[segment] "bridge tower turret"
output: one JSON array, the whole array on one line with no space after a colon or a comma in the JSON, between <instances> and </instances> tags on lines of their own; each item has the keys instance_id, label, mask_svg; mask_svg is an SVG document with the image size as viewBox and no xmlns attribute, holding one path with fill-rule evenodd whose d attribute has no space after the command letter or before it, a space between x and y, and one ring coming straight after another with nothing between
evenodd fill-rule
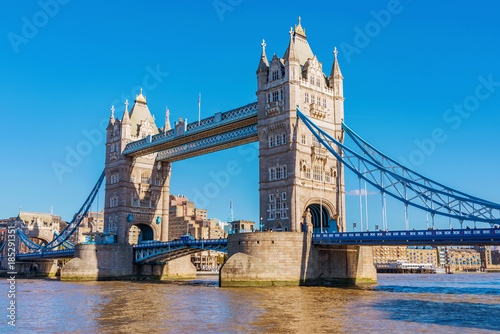
<instances>
[{"instance_id":1,"label":"bridge tower turret","mask_svg":"<svg viewBox=\"0 0 500 334\"><path fill-rule=\"evenodd\" d=\"M105 217L104 227L106 232L116 235L117 242L121 244L134 243L140 240L168 240L168 225L170 162L156 162L156 153L135 158L124 156L122 153L128 143L132 141L142 140L146 141L159 132L141 89L130 112L128 110L128 101L125 102L125 109L121 121L114 118L114 108L107 128L105 174L106 178Z\"/></svg>"},{"instance_id":2,"label":"bridge tower turret","mask_svg":"<svg viewBox=\"0 0 500 334\"><path fill-rule=\"evenodd\" d=\"M272 229L276 231L302 231L307 224L306 218L310 217L315 231L345 231L345 191L343 174L341 165L326 149L320 148L318 143L302 122L296 116L296 106L324 130L342 142L343 134L341 124L343 117L343 97L342 78L335 51L335 58L330 78L323 73L322 65L312 51L299 18L299 24L290 30L290 42L282 59L274 55L271 61L268 65L263 43L263 51L257 72L258 86L258 111L260 194L260 214L265 229Z\"/></svg>"}]
</instances>

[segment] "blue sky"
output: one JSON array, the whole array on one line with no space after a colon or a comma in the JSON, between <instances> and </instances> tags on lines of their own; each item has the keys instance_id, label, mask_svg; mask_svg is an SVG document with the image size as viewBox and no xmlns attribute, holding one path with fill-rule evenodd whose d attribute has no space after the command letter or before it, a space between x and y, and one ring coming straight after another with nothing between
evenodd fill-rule
<instances>
[{"instance_id":1,"label":"blue sky","mask_svg":"<svg viewBox=\"0 0 500 334\"><path fill-rule=\"evenodd\" d=\"M392 157L409 162L415 170L452 187L500 203L499 184L500 67L498 63L500 32L497 16L500 4L492 1L465 2L456 0L452 5L426 1L361 1L351 2L295 1L275 2L229 0L192 2L148 1L110 1L95 3L80 1L3 1L0 16L0 74L1 111L3 127L0 136L2 160L0 167L0 218L15 216L21 205L24 211L48 212L50 208L68 220L83 202L104 167L104 141L99 137L113 103L121 118L125 99L131 100L141 86L159 126L163 126L165 106L169 106L172 121L181 116L191 121L197 118L198 93L202 92L202 117L241 106L256 99L256 70L260 55L262 38L266 39L268 57L284 55L289 38L288 31L300 15L312 49L328 74L333 61L332 48L339 47L339 61L344 78L345 121L361 136ZM258 161L255 144L174 163L170 192L197 199L197 204L208 209L208 216L225 220L230 217L229 202L233 198L235 218L258 220ZM241 171L216 192L208 193L203 188L234 159ZM403 206L389 201L388 224L391 229L404 228ZM370 226L381 222L380 195L368 196ZM347 196L348 226L359 219L359 197ZM425 214L410 211L410 226L425 227ZM428 143L435 129L442 129L446 139L422 149L422 143ZM346 176L347 191L358 189L357 178ZM465 103L468 107L460 116L452 108ZM68 159L71 151L80 152L79 158ZM67 166L63 174L53 168L61 165ZM482 82L481 99L474 99ZM486 91L484 81L491 82Z\"/></svg>"}]
</instances>

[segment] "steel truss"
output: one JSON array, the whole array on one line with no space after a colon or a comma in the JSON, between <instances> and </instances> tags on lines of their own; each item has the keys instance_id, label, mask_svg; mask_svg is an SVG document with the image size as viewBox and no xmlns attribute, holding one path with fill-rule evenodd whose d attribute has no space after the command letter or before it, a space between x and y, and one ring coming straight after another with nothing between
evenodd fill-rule
<instances>
[{"instance_id":1,"label":"steel truss","mask_svg":"<svg viewBox=\"0 0 500 334\"><path fill-rule=\"evenodd\" d=\"M63 230L60 234L54 233L54 239L46 245L39 245L30 240L19 228L16 233L20 236L20 240L30 249L34 251L47 251L58 247L62 245L66 248L70 249L74 248L74 245L68 241L69 237L74 233L89 210L100 188L105 177L105 172L103 171L88 197L80 209L75 215L72 220Z\"/></svg>"},{"instance_id":2,"label":"steel truss","mask_svg":"<svg viewBox=\"0 0 500 334\"><path fill-rule=\"evenodd\" d=\"M210 239L206 240L202 239L197 239L193 240L186 240L165 242L149 243L139 244L134 246L134 261L137 263L145 263L166 262L178 258L205 250L212 250L227 253L227 239Z\"/></svg>"},{"instance_id":3,"label":"steel truss","mask_svg":"<svg viewBox=\"0 0 500 334\"><path fill-rule=\"evenodd\" d=\"M318 127L297 108L297 115L322 145L331 153L345 166L355 173L358 177L363 179L379 190L383 194L389 195L403 203L406 209L408 205L427 211L434 217L435 214L456 219L460 221L470 221L488 223L492 226L500 223L500 205L458 191L431 180L398 163L394 160L383 154L365 141L343 123L343 129L362 151L360 154L341 143Z\"/></svg>"}]
</instances>

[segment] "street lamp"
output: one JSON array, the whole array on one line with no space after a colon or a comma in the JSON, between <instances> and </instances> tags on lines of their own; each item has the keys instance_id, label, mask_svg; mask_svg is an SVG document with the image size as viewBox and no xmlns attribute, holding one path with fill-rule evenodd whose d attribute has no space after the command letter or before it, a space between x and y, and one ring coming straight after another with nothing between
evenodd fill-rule
<instances>
[{"instance_id":1,"label":"street lamp","mask_svg":"<svg viewBox=\"0 0 500 334\"><path fill-rule=\"evenodd\" d=\"M263 219L264 218L260 217L260 232L264 231L263 230Z\"/></svg>"},{"instance_id":2,"label":"street lamp","mask_svg":"<svg viewBox=\"0 0 500 334\"><path fill-rule=\"evenodd\" d=\"M353 232L356 227L356 222L353 222Z\"/></svg>"}]
</instances>

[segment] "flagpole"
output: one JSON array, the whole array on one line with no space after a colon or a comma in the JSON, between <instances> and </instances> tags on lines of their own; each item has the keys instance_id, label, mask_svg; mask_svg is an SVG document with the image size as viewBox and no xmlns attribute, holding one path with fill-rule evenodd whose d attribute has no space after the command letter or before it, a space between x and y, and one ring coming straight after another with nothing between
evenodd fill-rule
<instances>
[{"instance_id":1,"label":"flagpole","mask_svg":"<svg viewBox=\"0 0 500 334\"><path fill-rule=\"evenodd\" d=\"M201 91L199 94L199 122L198 122L200 126L201 112Z\"/></svg>"}]
</instances>

